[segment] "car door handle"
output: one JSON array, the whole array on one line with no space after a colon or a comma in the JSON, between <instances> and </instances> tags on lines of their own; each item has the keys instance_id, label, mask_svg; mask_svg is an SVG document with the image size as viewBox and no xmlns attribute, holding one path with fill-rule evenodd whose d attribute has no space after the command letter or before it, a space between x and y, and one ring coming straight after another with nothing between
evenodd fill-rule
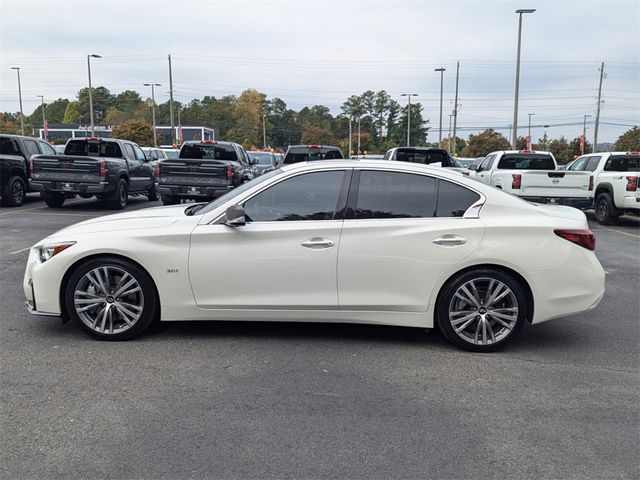
<instances>
[{"instance_id":1,"label":"car door handle","mask_svg":"<svg viewBox=\"0 0 640 480\"><path fill-rule=\"evenodd\" d=\"M334 246L335 242L331 240L322 238L315 237L308 240L301 242L301 245L306 248L316 249L320 249L329 248Z\"/></svg>"},{"instance_id":2,"label":"car door handle","mask_svg":"<svg viewBox=\"0 0 640 480\"><path fill-rule=\"evenodd\" d=\"M462 237L454 235L446 235L436 238L431 242L440 246L456 246L465 244L467 240Z\"/></svg>"}]
</instances>

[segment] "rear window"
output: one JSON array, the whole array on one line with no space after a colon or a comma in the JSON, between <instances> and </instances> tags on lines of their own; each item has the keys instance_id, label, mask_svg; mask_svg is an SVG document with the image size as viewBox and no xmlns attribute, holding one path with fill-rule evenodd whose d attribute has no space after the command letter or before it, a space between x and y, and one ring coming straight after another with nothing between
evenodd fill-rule
<instances>
[{"instance_id":1,"label":"rear window","mask_svg":"<svg viewBox=\"0 0 640 480\"><path fill-rule=\"evenodd\" d=\"M238 161L237 155L233 145L215 144L208 145L196 144L185 144L180 151L179 158L192 159L205 159L231 161Z\"/></svg>"},{"instance_id":2,"label":"rear window","mask_svg":"<svg viewBox=\"0 0 640 480\"><path fill-rule=\"evenodd\" d=\"M302 162L323 160L342 159L343 157L341 150L336 148L328 149L329 148L315 149L311 149L304 147L290 149L287 153L284 162L286 164Z\"/></svg>"},{"instance_id":3,"label":"rear window","mask_svg":"<svg viewBox=\"0 0 640 480\"><path fill-rule=\"evenodd\" d=\"M498 169L519 170L555 170L556 166L554 161L550 154L505 154L500 160L497 167Z\"/></svg>"},{"instance_id":4,"label":"rear window","mask_svg":"<svg viewBox=\"0 0 640 480\"><path fill-rule=\"evenodd\" d=\"M604 167L604 171L628 172L626 171L640 171L640 155L612 155L607 161Z\"/></svg>"},{"instance_id":5,"label":"rear window","mask_svg":"<svg viewBox=\"0 0 640 480\"><path fill-rule=\"evenodd\" d=\"M119 145L115 142L96 141L78 140L68 141L65 150L64 155L101 157L118 158L122 158L123 155Z\"/></svg>"},{"instance_id":6,"label":"rear window","mask_svg":"<svg viewBox=\"0 0 640 480\"><path fill-rule=\"evenodd\" d=\"M399 148L396 153L396 160L400 161L423 164L427 164L440 163L444 166L449 166L448 156L445 152L436 150L433 151L427 150L407 149Z\"/></svg>"}]
</instances>

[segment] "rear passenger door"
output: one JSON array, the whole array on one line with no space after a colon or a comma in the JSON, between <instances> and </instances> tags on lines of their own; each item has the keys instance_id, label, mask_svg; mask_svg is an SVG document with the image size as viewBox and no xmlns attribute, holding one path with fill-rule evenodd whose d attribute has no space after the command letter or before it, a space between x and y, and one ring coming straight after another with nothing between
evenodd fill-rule
<instances>
[{"instance_id":1,"label":"rear passenger door","mask_svg":"<svg viewBox=\"0 0 640 480\"><path fill-rule=\"evenodd\" d=\"M340 310L426 312L432 290L441 277L454 265L464 260L477 248L484 234L485 227L479 218L463 218L464 212L482 198L477 192L455 183L424 174L408 173L380 170L355 170L347 206L347 214L340 239L340 248L338 256L338 297Z\"/></svg>"},{"instance_id":2,"label":"rear passenger door","mask_svg":"<svg viewBox=\"0 0 640 480\"><path fill-rule=\"evenodd\" d=\"M132 145L137 163L137 169L136 173L139 183L139 189L146 189L150 188L152 182L153 174L153 164L146 158L144 153L140 147L136 144L132 144Z\"/></svg>"}]
</instances>

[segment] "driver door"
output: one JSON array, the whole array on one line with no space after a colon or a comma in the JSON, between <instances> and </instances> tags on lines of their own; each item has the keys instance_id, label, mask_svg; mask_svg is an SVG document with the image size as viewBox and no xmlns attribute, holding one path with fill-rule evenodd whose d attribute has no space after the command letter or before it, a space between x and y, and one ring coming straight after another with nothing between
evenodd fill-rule
<instances>
[{"instance_id":1,"label":"driver door","mask_svg":"<svg viewBox=\"0 0 640 480\"><path fill-rule=\"evenodd\" d=\"M265 189L244 202L247 223L243 226L231 227L220 222L198 225L192 233L189 263L189 272L195 300L199 307L209 309L283 309L334 310L338 309L337 288L337 258L346 191L351 170L338 170L309 172L289 177Z\"/></svg>"}]
</instances>

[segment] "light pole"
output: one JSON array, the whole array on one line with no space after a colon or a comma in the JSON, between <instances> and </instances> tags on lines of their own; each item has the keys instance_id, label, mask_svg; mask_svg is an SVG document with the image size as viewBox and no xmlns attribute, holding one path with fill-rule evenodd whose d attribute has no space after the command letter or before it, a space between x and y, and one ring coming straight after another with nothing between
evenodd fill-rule
<instances>
[{"instance_id":1,"label":"light pole","mask_svg":"<svg viewBox=\"0 0 640 480\"><path fill-rule=\"evenodd\" d=\"M43 121L44 140L48 142L48 132L46 120L45 111L44 96L42 95L35 96L41 99L42 123Z\"/></svg>"},{"instance_id":2,"label":"light pole","mask_svg":"<svg viewBox=\"0 0 640 480\"><path fill-rule=\"evenodd\" d=\"M349 116L349 128L348 151L348 157L350 160L352 153L352 118L353 117Z\"/></svg>"},{"instance_id":3,"label":"light pole","mask_svg":"<svg viewBox=\"0 0 640 480\"><path fill-rule=\"evenodd\" d=\"M407 122L407 147L410 146L410 126L411 118L410 120L411 110L411 97L414 96L418 96L418 94L412 93L404 93L400 95L408 97L408 101Z\"/></svg>"},{"instance_id":4,"label":"light pole","mask_svg":"<svg viewBox=\"0 0 640 480\"><path fill-rule=\"evenodd\" d=\"M586 144L586 123L587 117L588 117L592 116L589 114L585 114L583 120L583 140L581 146L581 155L583 155L585 150Z\"/></svg>"},{"instance_id":5,"label":"light pole","mask_svg":"<svg viewBox=\"0 0 640 480\"><path fill-rule=\"evenodd\" d=\"M528 113L528 129L527 146L527 150L531 150L532 141L531 140L531 118L536 114L534 113Z\"/></svg>"},{"instance_id":6,"label":"light pole","mask_svg":"<svg viewBox=\"0 0 640 480\"><path fill-rule=\"evenodd\" d=\"M266 138L266 129L265 118L265 114L263 113L262 117L262 121L263 139L263 149L267 150L266 149L267 147Z\"/></svg>"},{"instance_id":7,"label":"light pole","mask_svg":"<svg viewBox=\"0 0 640 480\"><path fill-rule=\"evenodd\" d=\"M361 134L360 121L360 117L358 117L357 122L358 135L357 148L356 157L358 158L359 154L360 156L361 140Z\"/></svg>"},{"instance_id":8,"label":"light pole","mask_svg":"<svg viewBox=\"0 0 640 480\"><path fill-rule=\"evenodd\" d=\"M155 86L161 86L161 84L157 83L144 83L143 86L149 86L151 87L152 97L152 118L153 130L154 146L157 147L156 125L155 108L155 91L154 93Z\"/></svg>"},{"instance_id":9,"label":"light pole","mask_svg":"<svg viewBox=\"0 0 640 480\"><path fill-rule=\"evenodd\" d=\"M91 78L90 59L91 57L96 58L103 58L99 55L95 54L88 54L87 57L88 74L89 92L89 98L90 120L91 132L92 136L95 136L94 117L93 108L92 91Z\"/></svg>"},{"instance_id":10,"label":"light pole","mask_svg":"<svg viewBox=\"0 0 640 480\"><path fill-rule=\"evenodd\" d=\"M451 133L451 127L453 114L449 114L449 121L448 140L448 149L451 154L452 152Z\"/></svg>"},{"instance_id":11,"label":"light pole","mask_svg":"<svg viewBox=\"0 0 640 480\"><path fill-rule=\"evenodd\" d=\"M517 57L516 68L515 89L514 113L513 124L513 131L512 146L514 150L517 149L517 127L518 107L519 85L520 66L521 46L522 15L535 12L535 9L519 9L514 12L519 14L518 38L517 47Z\"/></svg>"},{"instance_id":12,"label":"light pole","mask_svg":"<svg viewBox=\"0 0 640 480\"><path fill-rule=\"evenodd\" d=\"M438 145L441 149L442 139L442 127L443 105L443 74L446 68L442 67L433 70L437 72L439 71L441 75L440 96L440 105L439 128L439 140Z\"/></svg>"},{"instance_id":13,"label":"light pole","mask_svg":"<svg viewBox=\"0 0 640 480\"><path fill-rule=\"evenodd\" d=\"M11 69L16 70L17 74L18 84L19 97L20 113L20 115L21 135L25 136L24 127L24 119L22 101L21 88L20 71L20 67L11 67Z\"/></svg>"}]
</instances>

